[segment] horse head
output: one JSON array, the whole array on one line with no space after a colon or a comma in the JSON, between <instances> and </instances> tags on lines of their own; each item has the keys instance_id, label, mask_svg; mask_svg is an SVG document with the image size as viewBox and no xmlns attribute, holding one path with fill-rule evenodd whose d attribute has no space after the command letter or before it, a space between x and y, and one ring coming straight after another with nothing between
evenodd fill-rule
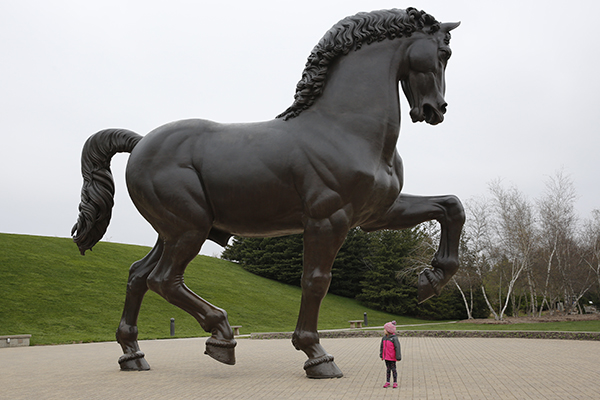
<instances>
[{"instance_id":1,"label":"horse head","mask_svg":"<svg viewBox=\"0 0 600 400\"><path fill-rule=\"evenodd\" d=\"M411 108L410 113L413 122L420 122L424 121L434 126L443 121L447 104L444 99L445 89L445 70L447 62L451 55L451 51L449 46L450 36L449 32L459 26L460 22L455 23L440 23L440 29L433 33L423 33L415 35L415 39L406 50L406 67L402 69L400 80L402 87Z\"/></svg>"}]
</instances>

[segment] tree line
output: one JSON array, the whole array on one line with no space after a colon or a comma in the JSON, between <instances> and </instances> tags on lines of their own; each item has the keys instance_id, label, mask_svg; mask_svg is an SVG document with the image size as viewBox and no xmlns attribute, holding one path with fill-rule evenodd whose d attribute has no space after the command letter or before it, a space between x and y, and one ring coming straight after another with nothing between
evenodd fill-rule
<instances>
[{"instance_id":1,"label":"tree line","mask_svg":"<svg viewBox=\"0 0 600 400\"><path fill-rule=\"evenodd\" d=\"M547 179L545 191L541 197L532 201L515 187L505 187L499 179L490 183L488 196L465 201L467 219L461 239L461 269L440 294L422 304L417 304L417 276L422 269L429 267L439 241L439 225L435 222L428 222L411 229L396 231L387 230L367 233L358 228L350 231L333 265L330 293L356 299L367 307L400 315L432 319L458 319L515 316L524 314L538 316L545 312L583 312L582 305L599 302L600 274L600 211L595 209L589 219L579 219L573 206L577 198L572 180L561 171ZM222 254L222 258L239 264L252 273L288 284L300 286L302 271L302 234L264 239L235 237Z\"/></svg>"}]
</instances>

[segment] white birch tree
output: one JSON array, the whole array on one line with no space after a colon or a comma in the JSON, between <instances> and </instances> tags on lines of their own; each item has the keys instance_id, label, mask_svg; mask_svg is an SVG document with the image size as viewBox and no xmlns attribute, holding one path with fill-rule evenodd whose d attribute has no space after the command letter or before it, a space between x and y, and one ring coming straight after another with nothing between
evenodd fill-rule
<instances>
[{"instance_id":1,"label":"white birch tree","mask_svg":"<svg viewBox=\"0 0 600 400\"><path fill-rule=\"evenodd\" d=\"M600 286L600 210L593 210L591 218L585 221L582 236L582 241L586 250L586 256L583 260L593 272L597 280L598 285Z\"/></svg>"},{"instance_id":2,"label":"white birch tree","mask_svg":"<svg viewBox=\"0 0 600 400\"><path fill-rule=\"evenodd\" d=\"M582 278L582 274L576 274L582 258L576 256L578 252L576 240L576 232L578 220L575 210L576 192L572 179L563 170L559 170L545 181L545 192L537 202L537 206L540 229L540 244L542 248L542 252L545 256L546 265L543 291L542 306L539 311L539 315L541 315L544 303L548 305L549 285L552 273L555 271L558 278L560 279L567 312L571 312L575 299L579 299L589 287L585 281L582 286L575 284L574 280Z\"/></svg>"},{"instance_id":3,"label":"white birch tree","mask_svg":"<svg viewBox=\"0 0 600 400\"><path fill-rule=\"evenodd\" d=\"M503 257L507 260L509 268L507 285L504 304L500 306L499 319L503 319L506 310L509 304L516 282L524 271L531 267L533 254L535 249L536 230L535 226L534 211L531 204L515 186L505 190L500 181L496 180L490 184L489 189L492 196L492 207L494 214L492 228L496 259L499 263Z\"/></svg>"},{"instance_id":4,"label":"white birch tree","mask_svg":"<svg viewBox=\"0 0 600 400\"><path fill-rule=\"evenodd\" d=\"M468 258L463 255L463 259L471 264L473 270L478 277L481 291L488 308L496 320L500 318L490 301L486 291L485 282L491 272L491 268L489 263L490 257L491 246L490 206L489 201L482 197L470 199L466 204L466 221L463 229L464 243L463 250L468 256Z\"/></svg>"}]
</instances>

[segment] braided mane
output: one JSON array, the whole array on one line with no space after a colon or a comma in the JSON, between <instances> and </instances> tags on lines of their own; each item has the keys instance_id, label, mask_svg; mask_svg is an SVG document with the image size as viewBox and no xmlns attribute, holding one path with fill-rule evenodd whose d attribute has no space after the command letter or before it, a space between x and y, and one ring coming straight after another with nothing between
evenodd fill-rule
<instances>
[{"instance_id":1,"label":"braided mane","mask_svg":"<svg viewBox=\"0 0 600 400\"><path fill-rule=\"evenodd\" d=\"M408 8L404 10L396 9L375 11L367 13L363 12L346 18L337 23L328 31L314 48L309 56L300 80L297 85L293 104L277 117L286 120L296 117L303 111L309 108L323 92L325 84L329 66L337 57L347 54L351 51L360 49L362 45L385 40L403 37L409 37L414 31L423 31L426 27L428 33L434 33L440 29L440 23L431 15L413 8Z\"/></svg>"}]
</instances>

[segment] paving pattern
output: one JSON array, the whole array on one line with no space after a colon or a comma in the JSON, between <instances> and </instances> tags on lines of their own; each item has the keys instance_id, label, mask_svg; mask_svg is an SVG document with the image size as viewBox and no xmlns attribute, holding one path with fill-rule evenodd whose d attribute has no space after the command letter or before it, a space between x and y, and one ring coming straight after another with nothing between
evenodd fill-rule
<instances>
[{"instance_id":1,"label":"paving pattern","mask_svg":"<svg viewBox=\"0 0 600 400\"><path fill-rule=\"evenodd\" d=\"M571 340L401 337L403 360L398 363L399 389L383 388L386 367L378 357L380 338L364 338L321 339L322 344L335 358L337 364L344 373L344 378L328 380L307 379L302 366L305 360L304 354L295 350L288 339L262 340L238 339L237 364L233 366L222 365L203 354L205 338L145 341L139 342L153 370L142 372L120 372L117 360L122 352L116 342L51 346L38 346L0 349L0 399L123 399L127 398L156 399L444 399L452 400L477 399L600 399L600 342Z\"/></svg>"}]
</instances>

